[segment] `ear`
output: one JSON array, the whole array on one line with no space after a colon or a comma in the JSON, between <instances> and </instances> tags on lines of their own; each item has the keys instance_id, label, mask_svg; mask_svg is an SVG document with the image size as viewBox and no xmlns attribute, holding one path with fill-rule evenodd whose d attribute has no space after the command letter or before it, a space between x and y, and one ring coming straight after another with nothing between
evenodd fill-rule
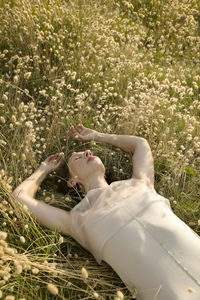
<instances>
[{"instance_id":1,"label":"ear","mask_svg":"<svg viewBox=\"0 0 200 300\"><path fill-rule=\"evenodd\" d=\"M71 178L67 181L67 186L70 188L72 188L76 186L76 182Z\"/></svg>"}]
</instances>

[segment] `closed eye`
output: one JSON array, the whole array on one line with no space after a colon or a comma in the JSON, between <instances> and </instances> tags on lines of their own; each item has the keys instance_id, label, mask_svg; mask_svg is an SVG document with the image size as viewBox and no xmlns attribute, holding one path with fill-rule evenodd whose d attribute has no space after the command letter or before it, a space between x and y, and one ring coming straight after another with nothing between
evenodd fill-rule
<instances>
[{"instance_id":1,"label":"closed eye","mask_svg":"<svg viewBox=\"0 0 200 300\"><path fill-rule=\"evenodd\" d=\"M82 157L76 157L75 160L77 160Z\"/></svg>"}]
</instances>

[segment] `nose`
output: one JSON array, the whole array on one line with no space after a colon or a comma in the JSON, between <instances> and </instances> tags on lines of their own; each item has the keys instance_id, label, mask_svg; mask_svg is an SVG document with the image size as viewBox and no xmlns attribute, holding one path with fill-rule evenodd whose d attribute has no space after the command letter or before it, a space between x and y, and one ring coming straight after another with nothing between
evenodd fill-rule
<instances>
[{"instance_id":1,"label":"nose","mask_svg":"<svg viewBox=\"0 0 200 300\"><path fill-rule=\"evenodd\" d=\"M92 155L92 152L89 150L87 150L84 152L84 156L87 158L90 158L88 157Z\"/></svg>"}]
</instances>

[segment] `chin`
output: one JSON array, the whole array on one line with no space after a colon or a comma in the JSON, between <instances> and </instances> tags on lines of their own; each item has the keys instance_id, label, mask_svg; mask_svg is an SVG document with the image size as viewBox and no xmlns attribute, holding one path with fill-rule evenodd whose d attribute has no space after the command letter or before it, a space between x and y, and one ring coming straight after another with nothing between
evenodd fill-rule
<instances>
[{"instance_id":1,"label":"chin","mask_svg":"<svg viewBox=\"0 0 200 300\"><path fill-rule=\"evenodd\" d=\"M92 161L95 163L99 164L103 164L100 158L98 157L94 157L96 158Z\"/></svg>"},{"instance_id":2,"label":"chin","mask_svg":"<svg viewBox=\"0 0 200 300\"><path fill-rule=\"evenodd\" d=\"M100 158L97 157L96 159L92 161L93 166L92 170L93 168L93 172L91 173L96 173L96 171L98 172L100 170L104 172L105 174L105 167Z\"/></svg>"},{"instance_id":3,"label":"chin","mask_svg":"<svg viewBox=\"0 0 200 300\"><path fill-rule=\"evenodd\" d=\"M98 168L102 168L101 169L105 174L105 167L101 160L100 159L98 166L100 167Z\"/></svg>"},{"instance_id":4,"label":"chin","mask_svg":"<svg viewBox=\"0 0 200 300\"><path fill-rule=\"evenodd\" d=\"M99 157L96 157L93 162L97 164L98 165L100 165L104 167L105 168L103 163Z\"/></svg>"}]
</instances>

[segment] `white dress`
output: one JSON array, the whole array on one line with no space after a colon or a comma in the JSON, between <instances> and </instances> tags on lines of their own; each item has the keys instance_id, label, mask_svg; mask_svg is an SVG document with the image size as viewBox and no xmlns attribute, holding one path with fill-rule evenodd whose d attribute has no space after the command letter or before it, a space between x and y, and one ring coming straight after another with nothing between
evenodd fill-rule
<instances>
[{"instance_id":1,"label":"white dress","mask_svg":"<svg viewBox=\"0 0 200 300\"><path fill-rule=\"evenodd\" d=\"M71 210L71 228L74 239L90 252L92 253L99 264L103 260L109 264L116 272L131 292L137 289L137 299L146 300L158 299L163 300L200 300L200 237L193 231L172 212L170 208L169 201L151 189L144 182L134 179L130 179L114 182L106 188L99 188L89 191L83 200Z\"/></svg>"}]
</instances>

